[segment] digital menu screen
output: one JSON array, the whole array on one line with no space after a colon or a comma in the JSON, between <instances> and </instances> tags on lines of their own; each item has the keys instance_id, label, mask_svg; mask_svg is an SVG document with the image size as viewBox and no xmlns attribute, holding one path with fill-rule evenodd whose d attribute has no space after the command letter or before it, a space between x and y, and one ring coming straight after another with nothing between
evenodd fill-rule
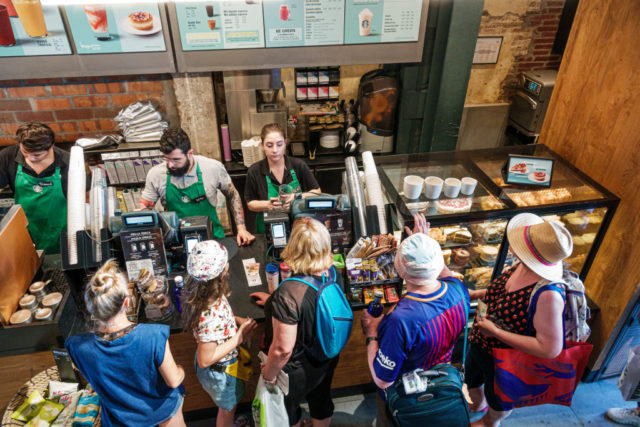
<instances>
[{"instance_id":1,"label":"digital menu screen","mask_svg":"<svg viewBox=\"0 0 640 427\"><path fill-rule=\"evenodd\" d=\"M138 3L109 5L106 3L102 4L66 5L65 10L77 52L81 54L94 54L161 51L166 51L161 18L157 4L151 3Z\"/></svg>"},{"instance_id":2,"label":"digital menu screen","mask_svg":"<svg viewBox=\"0 0 640 427\"><path fill-rule=\"evenodd\" d=\"M72 54L71 48L59 9L55 6L42 6L40 1L14 0L0 2L0 57L16 57Z\"/></svg>"}]
</instances>

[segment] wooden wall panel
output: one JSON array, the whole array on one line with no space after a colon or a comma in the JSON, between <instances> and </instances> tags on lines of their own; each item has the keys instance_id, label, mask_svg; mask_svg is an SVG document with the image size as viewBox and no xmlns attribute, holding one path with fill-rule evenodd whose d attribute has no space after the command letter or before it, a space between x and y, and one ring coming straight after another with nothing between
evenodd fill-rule
<instances>
[{"instance_id":1,"label":"wooden wall panel","mask_svg":"<svg viewBox=\"0 0 640 427\"><path fill-rule=\"evenodd\" d=\"M539 140L559 153L576 166L621 198L621 203L585 282L588 294L602 310L595 324L591 341L595 346L592 361L599 354L640 280L640 112L640 57L637 50L640 45L640 1L601 0L580 2L545 122Z\"/></svg>"}]
</instances>

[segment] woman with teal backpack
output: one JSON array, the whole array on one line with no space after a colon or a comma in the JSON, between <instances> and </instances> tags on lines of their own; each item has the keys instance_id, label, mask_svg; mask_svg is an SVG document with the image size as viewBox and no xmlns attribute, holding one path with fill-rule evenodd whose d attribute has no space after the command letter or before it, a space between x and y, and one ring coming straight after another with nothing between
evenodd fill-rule
<instances>
[{"instance_id":1,"label":"woman with teal backpack","mask_svg":"<svg viewBox=\"0 0 640 427\"><path fill-rule=\"evenodd\" d=\"M343 324L336 329L336 334L346 338L330 351L323 345L325 352L321 355L317 350L323 316L318 308L323 302L322 296L328 287L342 286L342 280L333 267L330 236L328 230L319 221L309 218L300 218L294 224L289 242L281 256L294 272L293 277L282 282L265 303L265 332L268 351L267 361L262 371L263 380L267 383L275 384L278 373L283 370L289 376L289 393L283 398L290 426L300 425L301 419L300 402L306 397L314 426L329 426L334 407L331 397L331 381L339 358L337 354L348 338L352 322L347 323L348 330L346 334L340 334ZM351 312L347 302L348 313L341 317L348 317Z\"/></svg>"}]
</instances>

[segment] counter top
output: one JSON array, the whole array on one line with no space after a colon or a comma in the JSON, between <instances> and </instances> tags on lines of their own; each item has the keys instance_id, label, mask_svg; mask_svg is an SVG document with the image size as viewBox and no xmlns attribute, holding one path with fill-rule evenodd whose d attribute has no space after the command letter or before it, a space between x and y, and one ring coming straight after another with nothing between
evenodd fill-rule
<instances>
[{"instance_id":1,"label":"counter top","mask_svg":"<svg viewBox=\"0 0 640 427\"><path fill-rule=\"evenodd\" d=\"M235 316L250 317L260 322L264 320L264 309L256 304L249 294L255 292L269 292L265 272L267 243L264 235L256 235L254 242L248 246L239 247L236 253L229 262L229 283L231 295L228 299ZM251 258L261 264L260 273L262 284L259 286L249 287L244 269L243 260ZM144 307L140 307L139 323L158 323L170 325L171 334L183 332L181 319L177 311L167 319L160 321L148 321L144 314ZM82 316L76 316L73 326L68 336L89 332L89 326ZM186 275L185 271L174 271L170 274L171 298L175 305L173 289L174 284L172 278L178 275ZM235 238L229 237L222 240L230 240L234 242L228 246L235 246Z\"/></svg>"}]
</instances>

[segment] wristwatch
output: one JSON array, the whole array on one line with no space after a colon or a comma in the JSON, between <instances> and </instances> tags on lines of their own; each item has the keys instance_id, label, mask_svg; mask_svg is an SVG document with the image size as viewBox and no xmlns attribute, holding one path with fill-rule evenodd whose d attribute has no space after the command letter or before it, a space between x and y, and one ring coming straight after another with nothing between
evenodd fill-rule
<instances>
[{"instance_id":1,"label":"wristwatch","mask_svg":"<svg viewBox=\"0 0 640 427\"><path fill-rule=\"evenodd\" d=\"M371 337L366 337L366 342L365 340L366 346L368 346L370 342L374 341L378 341L378 338L373 336L369 336Z\"/></svg>"}]
</instances>

